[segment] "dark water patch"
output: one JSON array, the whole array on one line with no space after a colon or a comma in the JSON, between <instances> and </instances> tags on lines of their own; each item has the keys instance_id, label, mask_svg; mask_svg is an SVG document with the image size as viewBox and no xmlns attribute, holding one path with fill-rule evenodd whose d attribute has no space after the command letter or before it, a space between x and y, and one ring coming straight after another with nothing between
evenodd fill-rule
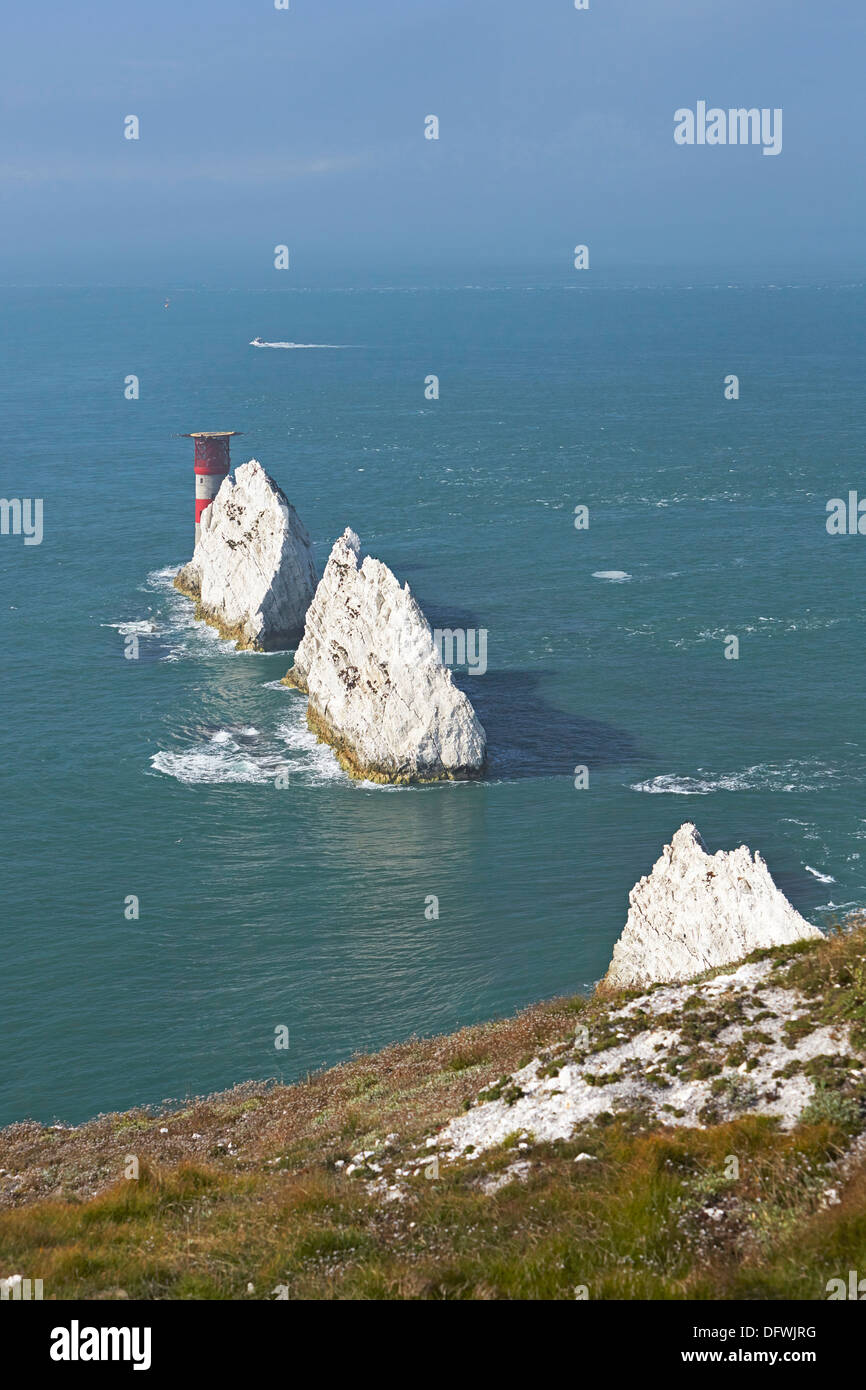
<instances>
[{"instance_id":1,"label":"dark water patch","mask_svg":"<svg viewBox=\"0 0 866 1390\"><path fill-rule=\"evenodd\" d=\"M543 676L539 673L501 670L473 676L455 672L455 682L469 697L487 733L490 777L507 779L573 775L575 766L585 765L590 769L615 766L637 760L640 756L638 745L630 734L605 721L568 712L552 704L542 693Z\"/></svg>"}]
</instances>

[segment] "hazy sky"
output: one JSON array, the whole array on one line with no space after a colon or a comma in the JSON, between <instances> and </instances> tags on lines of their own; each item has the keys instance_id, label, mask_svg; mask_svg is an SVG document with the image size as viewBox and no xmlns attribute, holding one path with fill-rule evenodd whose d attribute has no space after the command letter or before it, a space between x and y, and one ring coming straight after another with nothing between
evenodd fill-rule
<instances>
[{"instance_id":1,"label":"hazy sky","mask_svg":"<svg viewBox=\"0 0 866 1390\"><path fill-rule=\"evenodd\" d=\"M0 47L0 283L44 282L283 284L272 267L275 244L290 246L292 282L360 283L371 273L496 272L501 266L568 274L575 243L590 245L592 272L626 275L640 266L709 266L725 274L754 265L784 265L819 275L860 267L863 247L866 8L861 0L591 0L588 11L576 11L571 0L297 0L281 12L269 0L153 0L130 5L98 0L79 5L51 1L5 8ZM703 100L711 105L783 108L783 150L777 158L752 147L679 147L673 141L674 111ZM124 116L140 117L140 140L123 139ZM439 116L440 140L424 139L424 117Z\"/></svg>"}]
</instances>

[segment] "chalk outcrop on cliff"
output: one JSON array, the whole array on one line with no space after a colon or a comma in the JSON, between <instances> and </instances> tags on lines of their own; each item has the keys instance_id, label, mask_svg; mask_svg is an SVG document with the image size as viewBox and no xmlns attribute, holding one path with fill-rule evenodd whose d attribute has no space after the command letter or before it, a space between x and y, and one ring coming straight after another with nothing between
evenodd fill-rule
<instances>
[{"instance_id":1,"label":"chalk outcrop on cliff","mask_svg":"<svg viewBox=\"0 0 866 1390\"><path fill-rule=\"evenodd\" d=\"M683 824L648 874L630 892L628 917L624 931L615 946L604 984L625 989L653 983L688 980L710 969L738 961L758 949L790 944L803 939L820 938L821 932L799 915L774 883L764 860L745 846L709 855L693 823Z\"/></svg>"},{"instance_id":2,"label":"chalk outcrop on cliff","mask_svg":"<svg viewBox=\"0 0 866 1390\"><path fill-rule=\"evenodd\" d=\"M305 615L314 594L317 578L308 534L293 506L257 460L250 460L223 481L211 506L203 512L201 534L191 561L175 576L175 587L197 602L196 614L242 647L257 650L277 650L296 646L303 632Z\"/></svg>"},{"instance_id":3,"label":"chalk outcrop on cliff","mask_svg":"<svg viewBox=\"0 0 866 1390\"><path fill-rule=\"evenodd\" d=\"M304 635L285 681L308 695L308 723L320 738L332 746L341 764L351 775L388 783L469 778L482 772L486 755L486 735L468 698L457 688L436 647L430 626L407 584L402 587L387 565L369 556L362 558L358 536L348 528L335 544L307 614Z\"/></svg>"}]
</instances>

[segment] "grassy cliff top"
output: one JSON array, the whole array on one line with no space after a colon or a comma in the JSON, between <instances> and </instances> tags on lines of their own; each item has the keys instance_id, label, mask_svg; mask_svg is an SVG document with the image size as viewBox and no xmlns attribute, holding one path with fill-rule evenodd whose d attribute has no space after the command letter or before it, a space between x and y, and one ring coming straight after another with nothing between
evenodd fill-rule
<instances>
[{"instance_id":1,"label":"grassy cliff top","mask_svg":"<svg viewBox=\"0 0 866 1390\"><path fill-rule=\"evenodd\" d=\"M866 922L829 938L752 957L748 966L684 985L541 1003L509 1019L393 1046L288 1086L251 1083L177 1107L102 1116L75 1129L22 1122L0 1132L0 1277L42 1278L45 1298L827 1298L826 1283L866 1264ZM565 1137L549 1138L571 1104L576 1118Z\"/></svg>"}]
</instances>

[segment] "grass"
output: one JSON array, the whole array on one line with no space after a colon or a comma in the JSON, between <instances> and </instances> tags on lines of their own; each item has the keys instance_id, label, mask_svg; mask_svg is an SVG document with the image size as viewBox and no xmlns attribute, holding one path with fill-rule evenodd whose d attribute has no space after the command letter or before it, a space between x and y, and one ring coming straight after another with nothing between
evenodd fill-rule
<instances>
[{"instance_id":1,"label":"grass","mask_svg":"<svg viewBox=\"0 0 866 1390\"><path fill-rule=\"evenodd\" d=\"M121 1181L83 1204L42 1201L4 1213L0 1227L8 1271L42 1278L48 1297L235 1298L272 1296L284 1284L293 1298L420 1298L571 1299L582 1284L593 1298L822 1298L828 1279L863 1265L866 1248L866 1182L860 1173L839 1205L820 1211L823 1167L840 1152L843 1136L826 1120L785 1137L754 1117L710 1129L648 1133L625 1117L587 1131L570 1143L535 1147L528 1182L511 1184L489 1197L479 1192L472 1163L447 1171L435 1182L420 1178L405 1202L384 1204L357 1182L323 1166L290 1173L227 1173L186 1161L169 1168L142 1168L138 1182ZM706 1215L708 1201L726 1213L720 1221ZM580 1151L593 1153L595 1162L573 1162ZM737 1159L739 1177L727 1177L732 1155ZM515 1150L509 1146L498 1161L510 1161Z\"/></svg>"},{"instance_id":2,"label":"grass","mask_svg":"<svg viewBox=\"0 0 866 1390\"><path fill-rule=\"evenodd\" d=\"M815 1097L798 1128L785 1134L767 1117L748 1113L700 1128L667 1127L639 1113L603 1115L564 1142L544 1144L516 1130L499 1149L439 1166L439 1178L426 1177L426 1138L486 1088L505 1097L512 1072L541 1049L574 1040L575 1015L602 1025L611 996L557 1001L446 1037L412 1040L290 1085L250 1084L175 1109L104 1116L72 1131L23 1122L0 1133L0 1274L43 1279L46 1298L233 1299L275 1297L277 1288L303 1299L573 1299L584 1285L591 1299L824 1299L828 1280L866 1269L866 1171L855 1136L864 1127L860 1107L835 1086L832 1066L814 1067ZM858 1023L866 997L861 966L866 939L862 925L855 933L777 957L777 976L795 979L813 1013ZM381 1164L402 1168L403 1200L389 1200L376 1185ZM529 1171L487 1196L480 1183L526 1159ZM717 1033L719 1020L694 1009L694 1042ZM138 1158L138 1179L122 1177L129 1155ZM348 1176L352 1155L373 1150ZM749 1081L737 1081L748 1106Z\"/></svg>"},{"instance_id":3,"label":"grass","mask_svg":"<svg viewBox=\"0 0 866 1390\"><path fill-rule=\"evenodd\" d=\"M792 960L780 963L777 972L779 984L799 989L812 1004L810 1015L814 1021L828 1024L844 1022L850 1024L852 1040L859 1047L866 1047L866 955L863 918L858 916L851 931L835 930L817 949L797 951Z\"/></svg>"}]
</instances>

